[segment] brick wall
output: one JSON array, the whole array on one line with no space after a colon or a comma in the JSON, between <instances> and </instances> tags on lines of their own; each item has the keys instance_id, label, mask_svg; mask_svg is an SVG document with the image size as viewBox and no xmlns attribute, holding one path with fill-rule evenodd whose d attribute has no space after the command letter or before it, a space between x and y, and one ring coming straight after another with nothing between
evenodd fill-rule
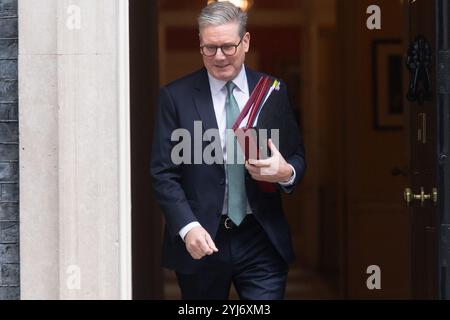
<instances>
[{"instance_id":1,"label":"brick wall","mask_svg":"<svg viewBox=\"0 0 450 320\"><path fill-rule=\"evenodd\" d=\"M0 0L0 299L20 299L19 278L19 210L19 164L18 127L18 83L17 79L18 73L17 65L18 49L18 35L17 0Z\"/></svg>"}]
</instances>

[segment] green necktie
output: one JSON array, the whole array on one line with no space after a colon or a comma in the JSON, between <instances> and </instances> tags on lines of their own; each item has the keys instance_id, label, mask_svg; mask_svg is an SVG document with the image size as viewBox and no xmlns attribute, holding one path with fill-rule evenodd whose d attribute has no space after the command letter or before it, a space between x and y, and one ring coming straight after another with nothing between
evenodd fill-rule
<instances>
[{"instance_id":1,"label":"green necktie","mask_svg":"<svg viewBox=\"0 0 450 320\"><path fill-rule=\"evenodd\" d=\"M237 225L240 225L246 214L246 205L245 174L245 167L242 163L243 155L240 147L234 134L227 134L227 139L232 139L232 142L227 140L227 147L234 147L234 153L227 149L227 162L226 166L227 170L228 186L228 215L233 222ZM237 86L231 81L226 84L227 90L227 97L225 105L226 113L226 128L231 129L240 112L236 99L234 98L233 91ZM234 155L233 159L229 157ZM239 163L237 159L240 159Z\"/></svg>"}]
</instances>

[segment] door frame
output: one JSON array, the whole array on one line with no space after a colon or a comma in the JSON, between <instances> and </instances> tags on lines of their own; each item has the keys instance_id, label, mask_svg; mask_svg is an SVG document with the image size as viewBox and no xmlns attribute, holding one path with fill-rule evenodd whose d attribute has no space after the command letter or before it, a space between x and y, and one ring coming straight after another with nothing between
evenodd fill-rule
<instances>
[{"instance_id":1,"label":"door frame","mask_svg":"<svg viewBox=\"0 0 450 320\"><path fill-rule=\"evenodd\" d=\"M450 259L449 243L450 233L449 227L450 221L450 161L449 157L450 147L450 122L448 118L450 111L450 78L448 75L450 72L450 35L449 31L450 23L450 0L436 0L436 44L437 48L436 52L437 78L437 126L438 130L437 141L437 154L438 162L437 174L438 200L438 211L440 219L438 229L439 249L438 254L439 258L438 267L439 280L438 285L439 292L438 295L440 299L448 299L450 296L450 269L447 264Z\"/></svg>"},{"instance_id":2,"label":"door frame","mask_svg":"<svg viewBox=\"0 0 450 320\"><path fill-rule=\"evenodd\" d=\"M150 158L153 126L159 89L158 33L158 1L151 1L129 0L129 28L127 32L129 36L129 66L130 102L129 109L130 113L131 169L131 199L132 203L131 216L132 242L131 246L133 263L132 268L133 299L163 299L163 271L161 264L162 230L162 215L153 193L150 174Z\"/></svg>"}]
</instances>

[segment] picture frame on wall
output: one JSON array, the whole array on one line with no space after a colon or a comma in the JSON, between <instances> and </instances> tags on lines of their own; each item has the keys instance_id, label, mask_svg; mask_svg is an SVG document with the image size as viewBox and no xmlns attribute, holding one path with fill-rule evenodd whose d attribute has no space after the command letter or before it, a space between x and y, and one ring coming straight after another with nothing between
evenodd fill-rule
<instances>
[{"instance_id":1,"label":"picture frame on wall","mask_svg":"<svg viewBox=\"0 0 450 320\"><path fill-rule=\"evenodd\" d=\"M404 51L402 39L376 39L372 45L372 60L373 82L373 92L374 128L377 130L401 130L403 127L405 102L403 89L405 80L403 76L404 66Z\"/></svg>"}]
</instances>

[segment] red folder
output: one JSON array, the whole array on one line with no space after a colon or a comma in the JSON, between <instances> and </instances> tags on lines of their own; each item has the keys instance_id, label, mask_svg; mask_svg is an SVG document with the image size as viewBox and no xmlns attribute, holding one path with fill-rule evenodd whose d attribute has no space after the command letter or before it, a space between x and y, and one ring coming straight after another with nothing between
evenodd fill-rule
<instances>
[{"instance_id":1,"label":"red folder","mask_svg":"<svg viewBox=\"0 0 450 320\"><path fill-rule=\"evenodd\" d=\"M259 149L256 137L246 133L251 127L254 121L270 88L271 81L268 76L261 77L243 109L232 127L243 152L246 160L251 159L260 159ZM276 192L276 188L273 183L262 181L257 181L259 188L260 186L261 191L271 193ZM245 118L250 113L246 126L243 128L239 127L242 122Z\"/></svg>"}]
</instances>

